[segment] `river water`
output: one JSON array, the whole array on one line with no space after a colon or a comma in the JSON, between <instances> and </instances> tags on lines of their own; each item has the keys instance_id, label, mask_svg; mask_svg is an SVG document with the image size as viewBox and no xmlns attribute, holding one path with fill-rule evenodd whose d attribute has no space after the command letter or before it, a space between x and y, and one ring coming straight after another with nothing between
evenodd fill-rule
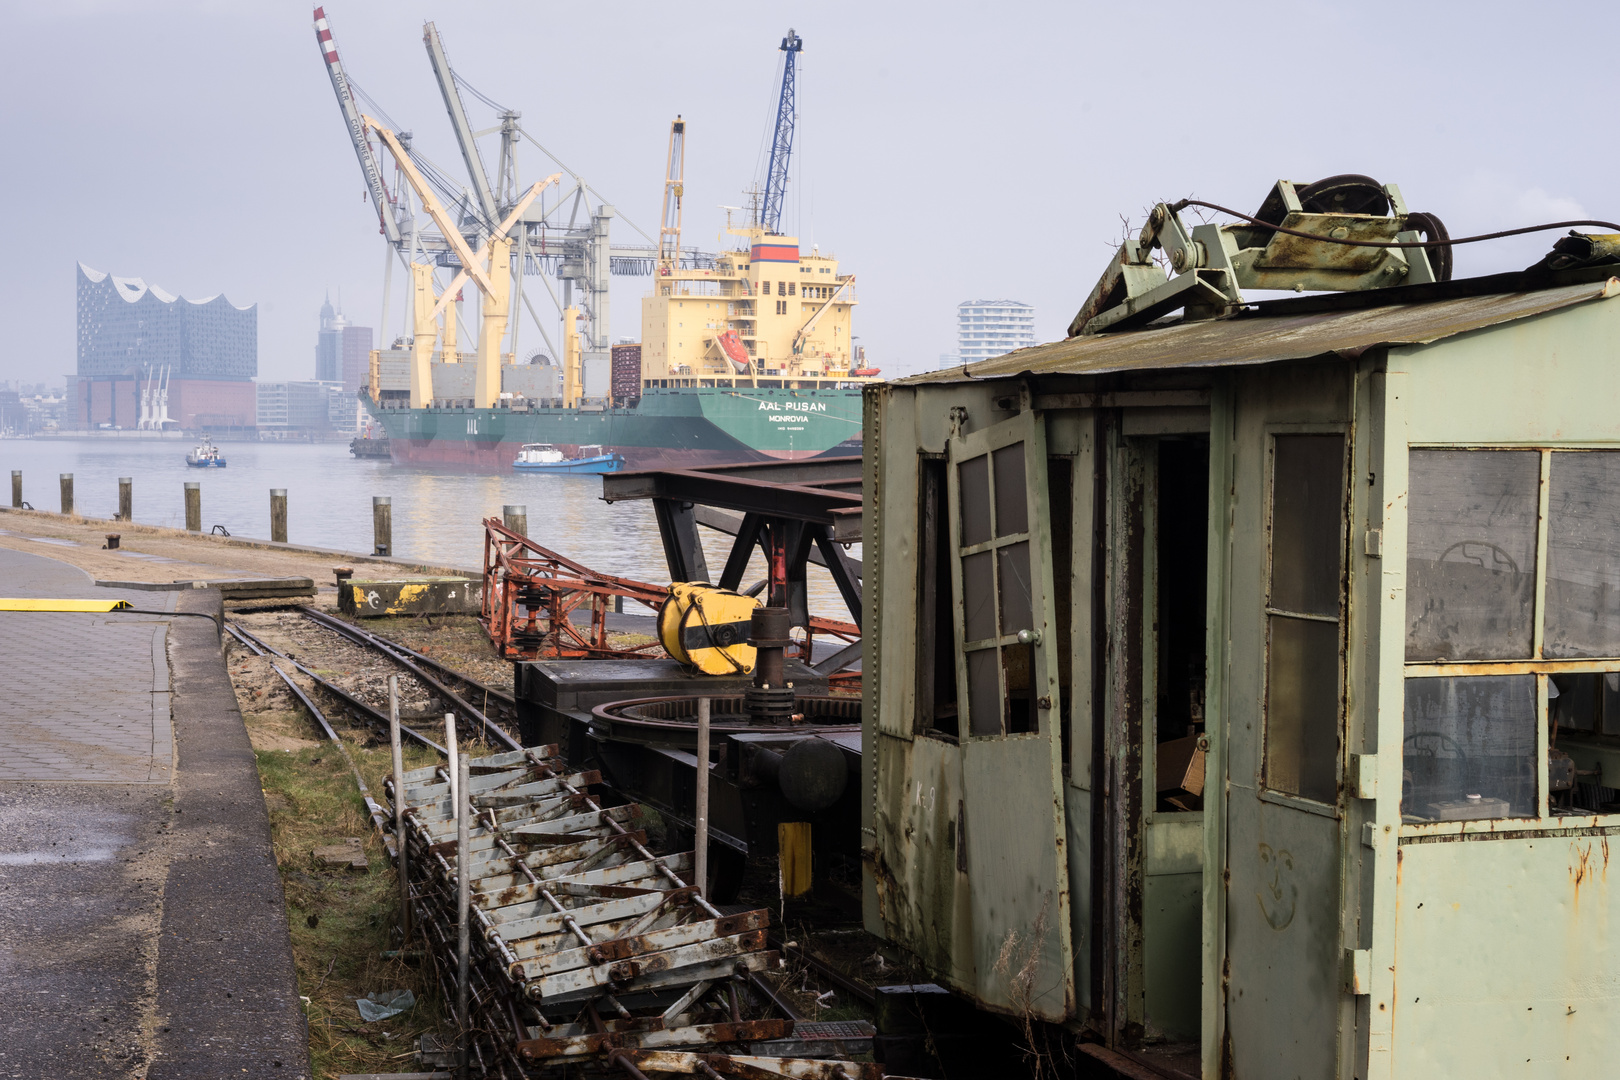
<instances>
[{"instance_id":1,"label":"river water","mask_svg":"<svg viewBox=\"0 0 1620 1080\"><path fill-rule=\"evenodd\" d=\"M138 523L184 528L184 482L200 482L203 529L221 525L233 536L269 539L269 489L288 490L288 542L355 552L372 551L372 496L391 497L394 556L435 564L479 569L483 562L483 518L501 516L503 504L526 505L529 535L540 544L599 571L653 583L666 583L669 577L652 505L644 500L606 504L600 476L459 474L393 464L385 459L355 459L344 444L222 443L219 450L229 463L225 469L191 469L184 462L192 440L89 438L0 439L0 474L5 477L4 499L10 504L9 472L23 471L24 499L38 510L60 510L59 474L73 473L76 512L87 517L113 518L118 506L118 477L133 479L133 517ZM810 566L810 606L813 613L843 620L849 617L827 572ZM712 574L722 568L731 538L700 528ZM764 563L757 550L745 583L764 577Z\"/></svg>"}]
</instances>

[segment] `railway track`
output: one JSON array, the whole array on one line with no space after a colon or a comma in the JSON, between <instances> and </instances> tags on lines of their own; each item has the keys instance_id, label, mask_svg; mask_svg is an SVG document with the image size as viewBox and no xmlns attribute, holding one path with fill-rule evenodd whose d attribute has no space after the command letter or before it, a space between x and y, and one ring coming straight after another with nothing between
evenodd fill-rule
<instances>
[{"instance_id":1,"label":"railway track","mask_svg":"<svg viewBox=\"0 0 1620 1080\"><path fill-rule=\"evenodd\" d=\"M429 672L411 656L393 651L382 640L361 631L362 638L340 635L402 671L402 679L418 681L430 695L437 695L450 706L444 711L456 716L458 740L480 740L505 750L521 749L520 744L509 731ZM342 709L358 723L371 729L384 741L388 737L389 717L385 712L265 640L238 622L228 621L225 629L255 655L270 655L288 661L298 672L340 703ZM447 754L446 748L424 731L402 723L402 735L441 754ZM489 689L473 680L458 676L466 691Z\"/></svg>"}]
</instances>

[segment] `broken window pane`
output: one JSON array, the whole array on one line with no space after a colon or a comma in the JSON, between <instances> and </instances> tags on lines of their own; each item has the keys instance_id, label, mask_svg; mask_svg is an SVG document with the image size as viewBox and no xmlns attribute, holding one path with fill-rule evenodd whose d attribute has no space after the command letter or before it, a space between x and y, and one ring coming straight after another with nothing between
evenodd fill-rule
<instances>
[{"instance_id":1,"label":"broken window pane","mask_svg":"<svg viewBox=\"0 0 1620 1080\"><path fill-rule=\"evenodd\" d=\"M1604 675L1591 673L1552 674L1549 678L1549 723L1560 731L1573 731L1590 732L1595 730Z\"/></svg>"},{"instance_id":2,"label":"broken window pane","mask_svg":"<svg viewBox=\"0 0 1620 1080\"><path fill-rule=\"evenodd\" d=\"M1551 463L1544 641L1545 657L1620 656L1620 452L1553 453Z\"/></svg>"},{"instance_id":3,"label":"broken window pane","mask_svg":"<svg viewBox=\"0 0 1620 1080\"><path fill-rule=\"evenodd\" d=\"M1536 676L1526 675L1443 678L1410 678L1406 680L1403 753L1402 815L1406 820L1441 821L1534 816L1537 811L1537 747Z\"/></svg>"},{"instance_id":4,"label":"broken window pane","mask_svg":"<svg viewBox=\"0 0 1620 1080\"><path fill-rule=\"evenodd\" d=\"M1410 454L1407 567L1407 661L1528 659L1532 649L1540 464L1537 451L1413 450Z\"/></svg>"},{"instance_id":5,"label":"broken window pane","mask_svg":"<svg viewBox=\"0 0 1620 1080\"><path fill-rule=\"evenodd\" d=\"M1286 611L1331 616L1338 616L1342 544L1341 520L1344 497L1344 437L1340 434L1322 435L1280 435L1275 438L1271 545L1272 551L1270 606Z\"/></svg>"},{"instance_id":6,"label":"broken window pane","mask_svg":"<svg viewBox=\"0 0 1620 1080\"><path fill-rule=\"evenodd\" d=\"M967 547L991 540L988 457L980 456L959 463L960 529L960 546Z\"/></svg>"},{"instance_id":7,"label":"broken window pane","mask_svg":"<svg viewBox=\"0 0 1620 1080\"><path fill-rule=\"evenodd\" d=\"M996 522L996 536L1005 536L1028 531L1027 496L1025 477L1024 443L1016 443L994 451Z\"/></svg>"},{"instance_id":8,"label":"broken window pane","mask_svg":"<svg viewBox=\"0 0 1620 1080\"><path fill-rule=\"evenodd\" d=\"M996 637L995 608L993 604L992 552L985 551L963 557L961 561L964 599L964 641L971 642Z\"/></svg>"},{"instance_id":9,"label":"broken window pane","mask_svg":"<svg viewBox=\"0 0 1620 1080\"><path fill-rule=\"evenodd\" d=\"M1033 627L1030 579L1030 546L1026 540L996 549L1000 596L1000 636L1007 636Z\"/></svg>"},{"instance_id":10,"label":"broken window pane","mask_svg":"<svg viewBox=\"0 0 1620 1080\"><path fill-rule=\"evenodd\" d=\"M971 734L975 736L995 736L1003 733L1001 699L998 676L999 650L993 647L966 653L966 661Z\"/></svg>"},{"instance_id":11,"label":"broken window pane","mask_svg":"<svg viewBox=\"0 0 1620 1080\"><path fill-rule=\"evenodd\" d=\"M1032 693L1033 645L1014 644L1001 648L1006 700L1007 732L1013 734L1032 732L1036 730L1034 699Z\"/></svg>"},{"instance_id":12,"label":"broken window pane","mask_svg":"<svg viewBox=\"0 0 1620 1080\"><path fill-rule=\"evenodd\" d=\"M1264 750L1264 785L1272 790L1331 804L1336 802L1337 789L1339 673L1339 623L1271 615L1269 619L1269 670Z\"/></svg>"}]
</instances>

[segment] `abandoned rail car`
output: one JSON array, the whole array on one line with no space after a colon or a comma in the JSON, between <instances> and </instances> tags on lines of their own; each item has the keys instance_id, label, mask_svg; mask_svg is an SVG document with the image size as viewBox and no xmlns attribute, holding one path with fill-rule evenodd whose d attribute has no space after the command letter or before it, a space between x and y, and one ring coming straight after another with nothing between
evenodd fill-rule
<instances>
[{"instance_id":1,"label":"abandoned rail car","mask_svg":"<svg viewBox=\"0 0 1620 1080\"><path fill-rule=\"evenodd\" d=\"M1066 1026L1092 1057L1204 1078L1539 1076L1606 1068L1620 1050L1620 966L1610 936L1620 901L1607 885L1612 837L1620 825L1620 583L1620 280L1593 266L1603 242L1519 274L1449 281L1435 247L1328 249L1342 235L1416 243L1435 226L1405 212L1392 186L1381 205L1348 214L1279 183L1274 211L1241 227L1180 229L1175 207L1159 207L1140 241L1128 242L1063 341L866 390L867 623L864 661L865 919L868 930L910 950L934 979L994 1011ZM1248 304L1236 287L1255 287L1345 291ZM1168 252L1175 277L1153 267L1152 250Z\"/></svg>"}]
</instances>

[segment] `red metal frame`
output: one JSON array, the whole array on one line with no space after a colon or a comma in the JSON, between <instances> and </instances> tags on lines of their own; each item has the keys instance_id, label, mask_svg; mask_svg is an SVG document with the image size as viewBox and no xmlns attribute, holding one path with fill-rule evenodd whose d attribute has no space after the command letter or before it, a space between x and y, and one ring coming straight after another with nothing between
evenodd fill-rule
<instances>
[{"instance_id":1,"label":"red metal frame","mask_svg":"<svg viewBox=\"0 0 1620 1080\"><path fill-rule=\"evenodd\" d=\"M656 612L668 596L668 587L597 572L506 528L499 518L487 518L485 525L484 588L479 619L498 654L508 660L568 658L629 658L660 654L664 651L656 640L633 648L615 648L608 643L606 619L613 598L632 600ZM852 623L812 617L800 655L809 661L814 634L825 634L847 642L857 640L860 630ZM588 604L591 615L589 628L575 624L570 616Z\"/></svg>"}]
</instances>

